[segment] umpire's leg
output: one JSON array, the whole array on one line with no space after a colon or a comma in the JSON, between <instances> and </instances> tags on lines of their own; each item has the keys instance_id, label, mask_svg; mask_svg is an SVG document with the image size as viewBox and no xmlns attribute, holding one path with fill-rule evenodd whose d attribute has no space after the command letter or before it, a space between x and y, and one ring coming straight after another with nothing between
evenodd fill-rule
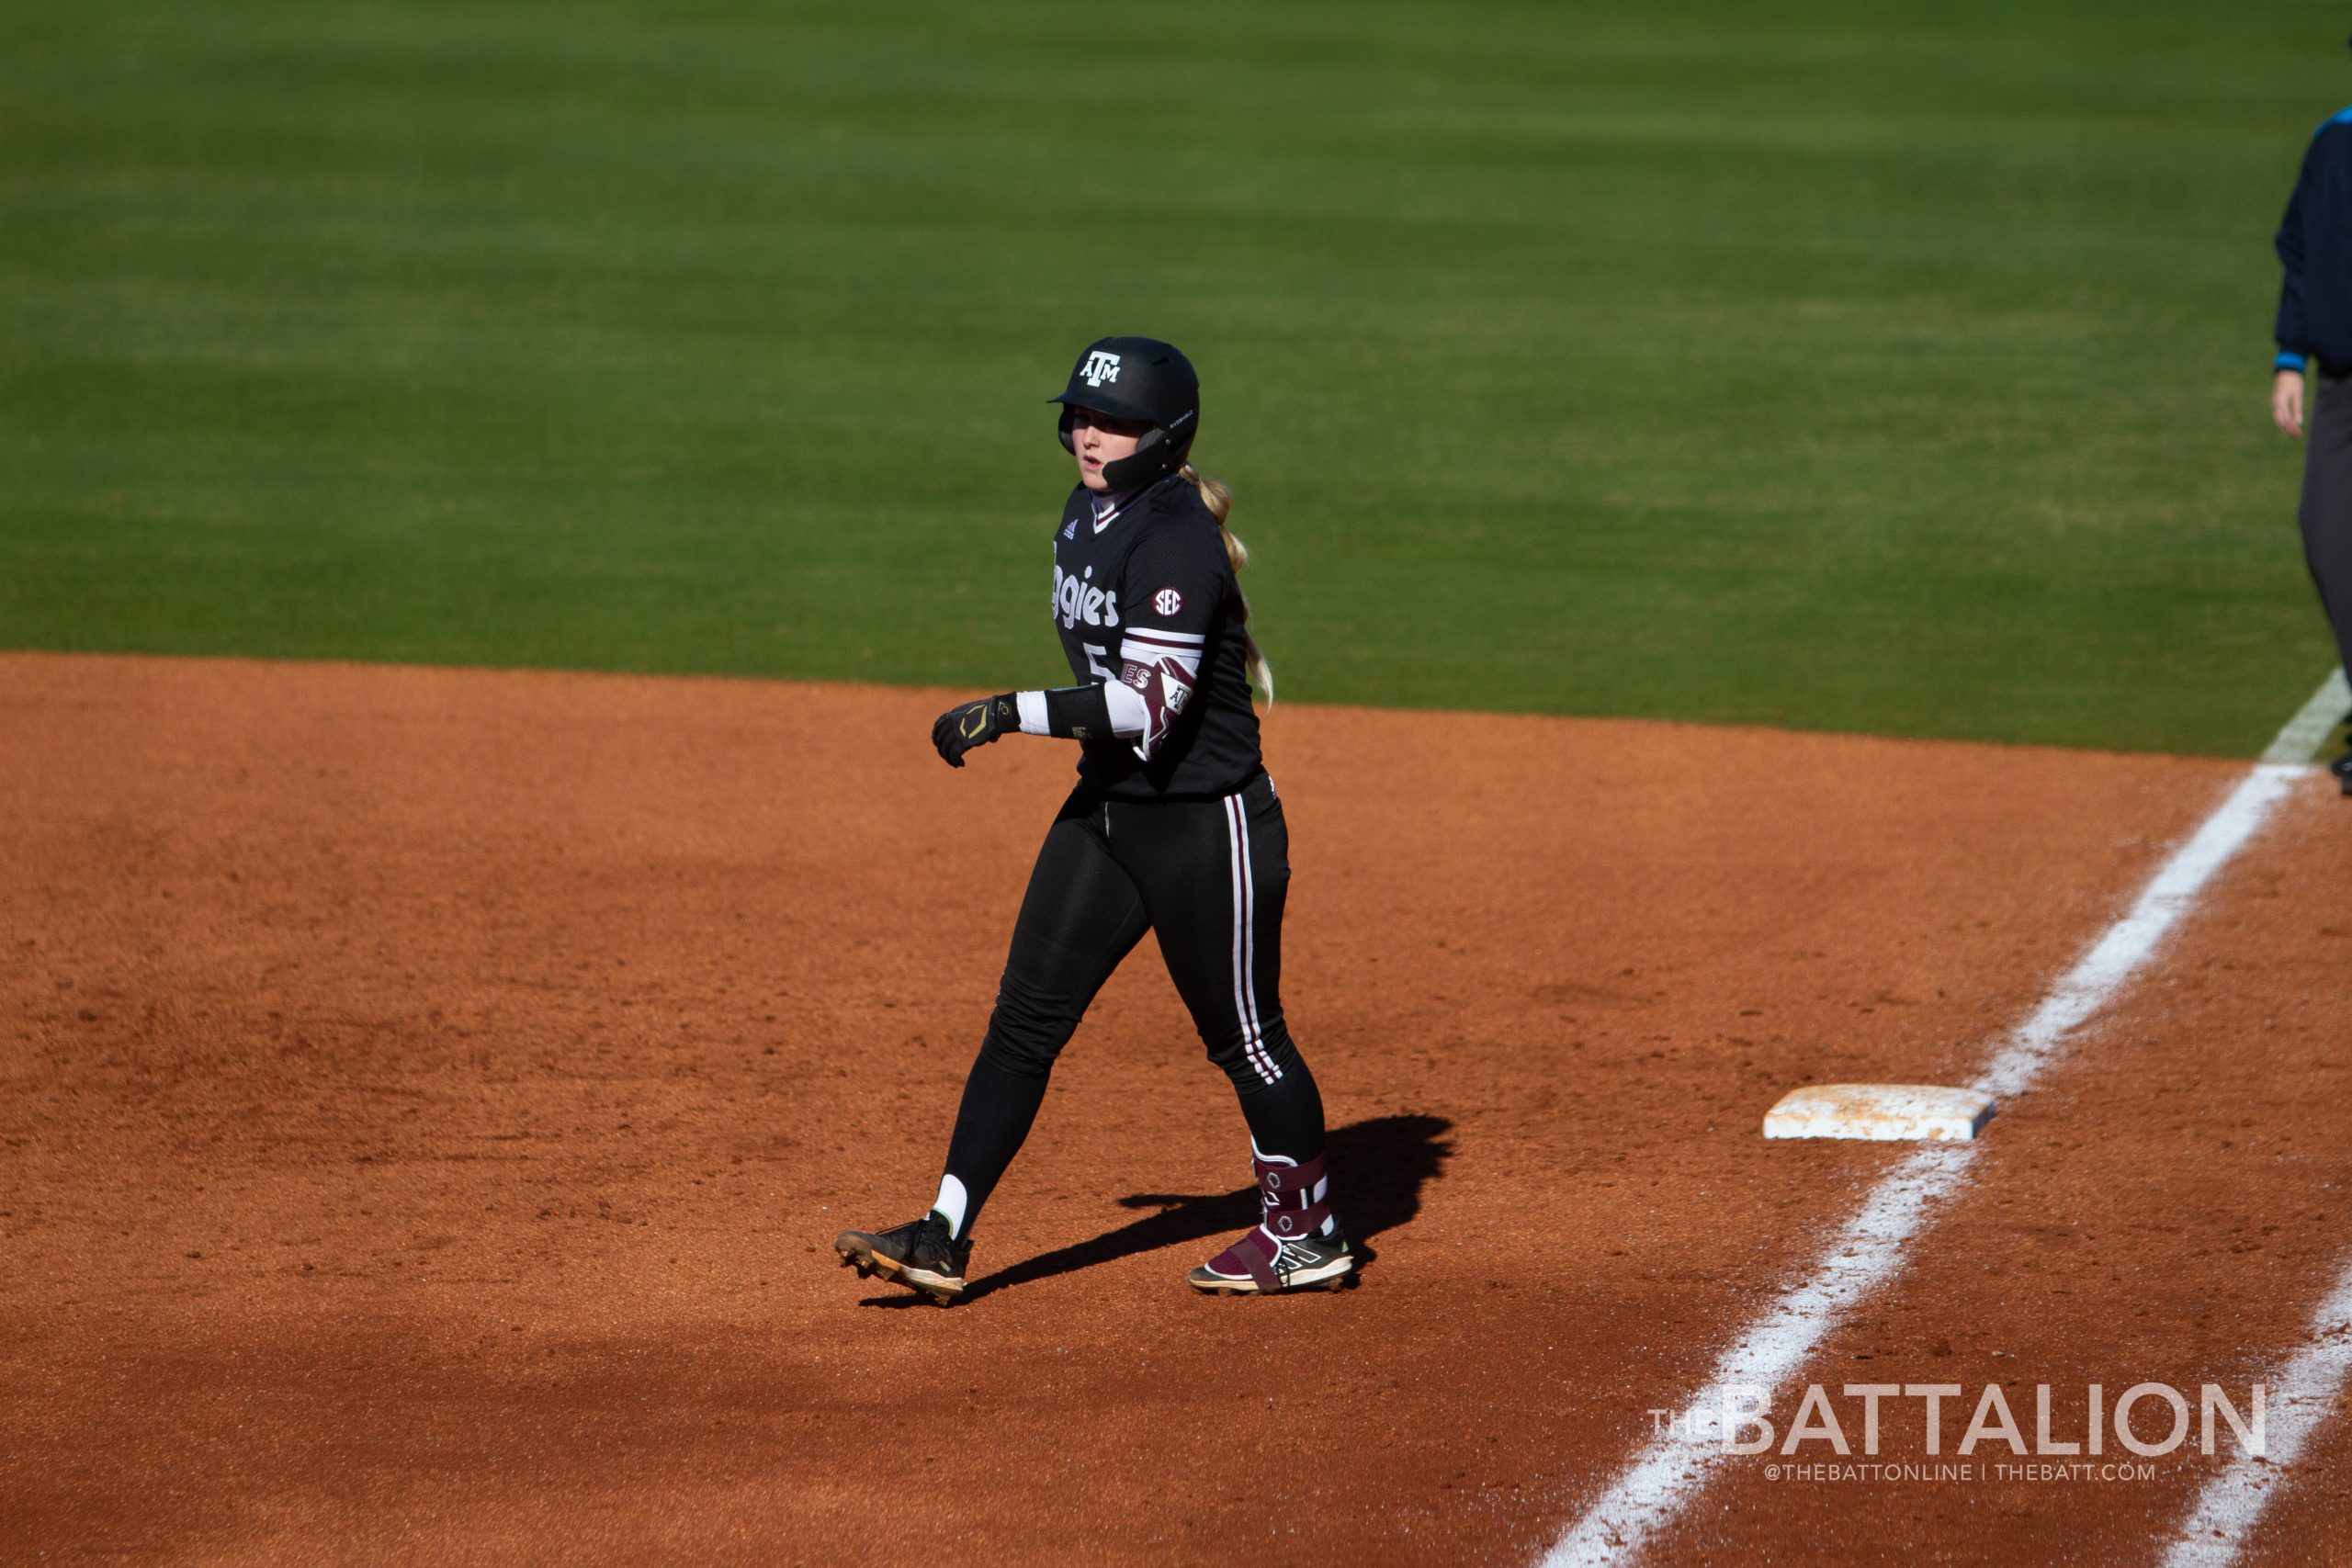
<instances>
[{"instance_id":1,"label":"umpire's leg","mask_svg":"<svg viewBox=\"0 0 2352 1568\"><path fill-rule=\"evenodd\" d=\"M2313 378L2314 394L2306 435L2307 448L2299 513L2306 561L2335 638L2340 660L2352 671L2352 376L2323 373Z\"/></svg>"}]
</instances>

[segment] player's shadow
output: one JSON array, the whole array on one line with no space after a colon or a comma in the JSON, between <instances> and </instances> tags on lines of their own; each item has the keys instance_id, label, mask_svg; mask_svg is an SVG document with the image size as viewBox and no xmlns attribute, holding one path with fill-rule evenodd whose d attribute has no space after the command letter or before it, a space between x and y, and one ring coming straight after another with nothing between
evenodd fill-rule
<instances>
[{"instance_id":1,"label":"player's shadow","mask_svg":"<svg viewBox=\"0 0 2352 1568\"><path fill-rule=\"evenodd\" d=\"M1330 1131L1326 1146L1337 1210L1352 1247L1365 1262L1374 1256L1367 1245L1376 1235L1409 1221L1419 1213L1423 1185L1439 1178L1453 1146L1442 1136L1452 1127L1444 1118L1423 1114L1397 1114L1373 1118ZM1135 1194L1117 1200L1122 1208L1151 1210L1142 1217L1094 1238L1023 1260L972 1282L962 1302L1150 1251L1232 1236L1258 1221L1255 1187L1215 1194ZM874 1299L869 1304L909 1305L922 1300L912 1294Z\"/></svg>"}]
</instances>

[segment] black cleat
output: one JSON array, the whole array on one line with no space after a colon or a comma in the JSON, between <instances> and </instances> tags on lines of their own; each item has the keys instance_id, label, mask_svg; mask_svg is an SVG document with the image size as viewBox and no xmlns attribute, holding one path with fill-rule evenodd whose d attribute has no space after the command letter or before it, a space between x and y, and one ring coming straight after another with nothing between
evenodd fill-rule
<instances>
[{"instance_id":1,"label":"black cleat","mask_svg":"<svg viewBox=\"0 0 2352 1568\"><path fill-rule=\"evenodd\" d=\"M2342 793L2352 797L2352 750L2348 750L2344 755L2329 764L2331 773L2338 779Z\"/></svg>"},{"instance_id":2,"label":"black cleat","mask_svg":"<svg viewBox=\"0 0 2352 1568\"><path fill-rule=\"evenodd\" d=\"M971 1242L951 1238L946 1222L934 1212L922 1219L876 1235L845 1230L833 1244L844 1265L855 1268L861 1279L878 1275L928 1295L941 1306L951 1304L965 1292Z\"/></svg>"}]
</instances>

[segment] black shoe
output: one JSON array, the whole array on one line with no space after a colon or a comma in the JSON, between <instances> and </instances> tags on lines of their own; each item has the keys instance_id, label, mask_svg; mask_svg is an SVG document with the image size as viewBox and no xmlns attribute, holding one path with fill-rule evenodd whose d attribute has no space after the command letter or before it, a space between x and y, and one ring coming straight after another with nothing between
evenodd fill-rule
<instances>
[{"instance_id":1,"label":"black shoe","mask_svg":"<svg viewBox=\"0 0 2352 1568\"><path fill-rule=\"evenodd\" d=\"M854 1266L862 1279L877 1274L926 1294L943 1306L950 1304L965 1292L971 1242L951 1238L946 1222L936 1213L877 1235L846 1230L833 1243L845 1266Z\"/></svg>"},{"instance_id":2,"label":"black shoe","mask_svg":"<svg viewBox=\"0 0 2352 1568\"><path fill-rule=\"evenodd\" d=\"M2329 764L2330 771L2338 779L2343 795L2352 796L2352 750L2347 750L2345 755Z\"/></svg>"}]
</instances>

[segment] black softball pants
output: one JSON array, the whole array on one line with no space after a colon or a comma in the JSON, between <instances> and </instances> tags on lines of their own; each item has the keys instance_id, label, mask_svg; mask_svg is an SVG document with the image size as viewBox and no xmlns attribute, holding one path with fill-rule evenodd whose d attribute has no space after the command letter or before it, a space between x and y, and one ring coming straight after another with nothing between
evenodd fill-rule
<instances>
[{"instance_id":1,"label":"black softball pants","mask_svg":"<svg viewBox=\"0 0 2352 1568\"><path fill-rule=\"evenodd\" d=\"M1100 987L1147 931L1156 932L1164 961L1211 1060L1229 1075L1259 1151L1304 1162L1323 1152L1323 1111L1317 1088L1286 1030L1279 998L1282 923L1288 877L1286 827L1272 780L1262 773L1235 795L1211 800L1138 803L1106 800L1083 784L1068 798L1046 836L1019 913L994 1010L960 1108L946 1165L968 1195L964 1234L1030 1130L1055 1061Z\"/></svg>"}]
</instances>

